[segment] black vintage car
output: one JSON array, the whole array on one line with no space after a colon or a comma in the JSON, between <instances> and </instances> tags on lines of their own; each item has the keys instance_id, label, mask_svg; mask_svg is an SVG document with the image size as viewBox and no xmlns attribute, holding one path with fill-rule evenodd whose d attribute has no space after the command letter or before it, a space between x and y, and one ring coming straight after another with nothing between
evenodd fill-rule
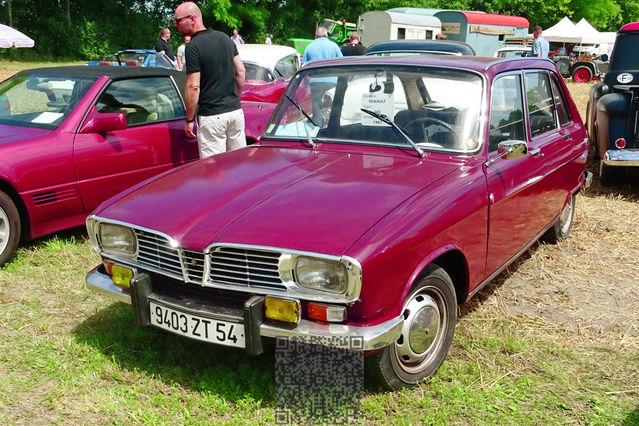
<instances>
[{"instance_id":1,"label":"black vintage car","mask_svg":"<svg viewBox=\"0 0 639 426\"><path fill-rule=\"evenodd\" d=\"M475 56L475 50L468 44L463 42L446 40L390 40L376 43L368 47L363 55L368 56L381 56L414 55L427 54L434 55L460 55Z\"/></svg>"},{"instance_id":2,"label":"black vintage car","mask_svg":"<svg viewBox=\"0 0 639 426\"><path fill-rule=\"evenodd\" d=\"M639 124L638 120L639 104L639 56L637 47L639 43L639 22L625 24L619 31L611 57L609 70L602 81L596 84L591 88L588 101L586 123L589 136L595 150L595 154L600 160L599 178L603 185L614 184L624 177L628 167L639 167Z\"/></svg>"}]
</instances>

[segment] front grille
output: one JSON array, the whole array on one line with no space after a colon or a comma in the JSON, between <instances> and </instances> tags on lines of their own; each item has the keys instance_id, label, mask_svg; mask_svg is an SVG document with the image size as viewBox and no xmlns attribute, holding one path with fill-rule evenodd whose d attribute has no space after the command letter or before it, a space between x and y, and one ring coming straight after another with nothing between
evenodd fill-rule
<instances>
[{"instance_id":1,"label":"front grille","mask_svg":"<svg viewBox=\"0 0 639 426\"><path fill-rule=\"evenodd\" d=\"M210 280L214 283L220 283L228 285L239 285L251 287L258 287L284 290L285 288L279 274L278 268L280 253L249 249L222 247L218 247L210 254Z\"/></svg>"},{"instance_id":2,"label":"front grille","mask_svg":"<svg viewBox=\"0 0 639 426\"><path fill-rule=\"evenodd\" d=\"M168 238L146 231L134 229L138 242L138 252L137 261L141 265L163 274L182 280L186 277L187 282L213 287L217 285L234 286L245 288L264 288L282 290L287 290L279 275L279 264L281 253L260 250L229 247L214 247L208 257L202 252L187 250L181 250L171 244ZM208 271L206 269L208 258Z\"/></svg>"},{"instance_id":3,"label":"front grille","mask_svg":"<svg viewBox=\"0 0 639 426\"><path fill-rule=\"evenodd\" d=\"M167 238L151 233L136 229L135 232L138 242L138 255L137 259L140 264L168 274L174 276L182 277L182 269L177 248L172 246Z\"/></svg>"}]
</instances>

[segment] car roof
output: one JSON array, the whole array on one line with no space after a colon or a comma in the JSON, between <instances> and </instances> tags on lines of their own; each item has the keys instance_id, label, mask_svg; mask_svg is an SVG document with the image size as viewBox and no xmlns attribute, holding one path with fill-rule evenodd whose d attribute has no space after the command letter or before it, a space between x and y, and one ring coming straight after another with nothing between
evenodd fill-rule
<instances>
[{"instance_id":1,"label":"car roof","mask_svg":"<svg viewBox=\"0 0 639 426\"><path fill-rule=\"evenodd\" d=\"M450 54L475 55L474 49L468 44L461 42L449 40L393 40L389 41L384 41L375 43L367 48L364 55L378 52L407 51L442 52Z\"/></svg>"},{"instance_id":2,"label":"car roof","mask_svg":"<svg viewBox=\"0 0 639 426\"><path fill-rule=\"evenodd\" d=\"M148 77L163 77L170 76L174 79L179 90L183 94L186 82L186 76L185 72L165 68L145 67L129 67L99 66L69 66L57 67L35 68L20 71L19 74L54 74L64 76L64 75L83 76L97 77L104 76L114 80L125 78Z\"/></svg>"},{"instance_id":3,"label":"car roof","mask_svg":"<svg viewBox=\"0 0 639 426\"><path fill-rule=\"evenodd\" d=\"M516 58L508 59L491 57L475 56L440 55L412 55L410 56L355 56L338 59L315 61L307 64L303 69L323 66L390 65L431 66L446 68L465 69L484 74L489 71L494 74L504 71L520 69L539 68L551 70L556 69L554 64L550 59L528 58Z\"/></svg>"},{"instance_id":4,"label":"car roof","mask_svg":"<svg viewBox=\"0 0 639 426\"><path fill-rule=\"evenodd\" d=\"M255 63L268 69L273 70L278 61L287 56L298 54L296 50L290 46L258 44L242 44L237 46L239 55L242 61Z\"/></svg>"}]
</instances>

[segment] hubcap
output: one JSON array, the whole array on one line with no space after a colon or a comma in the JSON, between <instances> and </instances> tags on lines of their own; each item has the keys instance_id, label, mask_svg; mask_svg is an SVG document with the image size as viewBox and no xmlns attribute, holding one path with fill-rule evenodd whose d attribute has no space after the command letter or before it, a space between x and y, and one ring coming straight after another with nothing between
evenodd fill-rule
<instances>
[{"instance_id":1,"label":"hubcap","mask_svg":"<svg viewBox=\"0 0 639 426\"><path fill-rule=\"evenodd\" d=\"M4 210L4 209L0 208L0 253L4 252L9 240L10 232L10 225L9 221L8 216Z\"/></svg>"},{"instance_id":2,"label":"hubcap","mask_svg":"<svg viewBox=\"0 0 639 426\"><path fill-rule=\"evenodd\" d=\"M410 373L419 372L424 364L428 363L437 352L440 346L445 328L444 322L446 317L445 307L442 297L439 292L432 288L426 288L412 296L405 306L404 311L405 318L401 335L394 345L396 358L403 369Z\"/></svg>"}]
</instances>

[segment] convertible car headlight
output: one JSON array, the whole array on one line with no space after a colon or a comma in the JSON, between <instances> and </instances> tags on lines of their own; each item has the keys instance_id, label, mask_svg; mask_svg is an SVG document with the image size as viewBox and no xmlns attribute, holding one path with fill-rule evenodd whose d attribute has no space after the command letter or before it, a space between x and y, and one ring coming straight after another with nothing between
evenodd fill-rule
<instances>
[{"instance_id":1,"label":"convertible car headlight","mask_svg":"<svg viewBox=\"0 0 639 426\"><path fill-rule=\"evenodd\" d=\"M331 293L344 294L348 288L348 272L345 264L341 262L310 257L299 256L295 264L295 274L299 285L306 288L331 292Z\"/></svg>"},{"instance_id":2,"label":"convertible car headlight","mask_svg":"<svg viewBox=\"0 0 639 426\"><path fill-rule=\"evenodd\" d=\"M134 255L137 250L137 240L135 235L133 229L120 225L108 223L100 223L98 232L100 244L103 251L108 253L117 254Z\"/></svg>"}]
</instances>

